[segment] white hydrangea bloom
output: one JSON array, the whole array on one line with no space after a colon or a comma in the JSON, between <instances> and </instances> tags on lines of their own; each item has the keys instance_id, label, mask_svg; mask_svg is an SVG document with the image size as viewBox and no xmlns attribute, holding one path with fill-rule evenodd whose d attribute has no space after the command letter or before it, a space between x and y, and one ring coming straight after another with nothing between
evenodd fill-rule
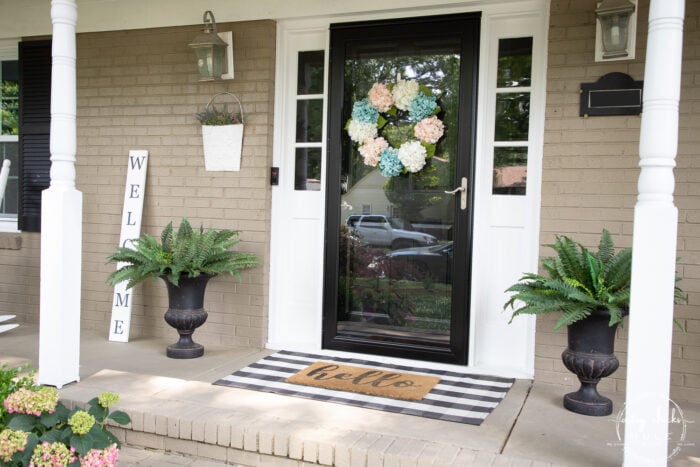
<instances>
[{"instance_id":1,"label":"white hydrangea bloom","mask_svg":"<svg viewBox=\"0 0 700 467\"><path fill-rule=\"evenodd\" d=\"M374 139L377 135L377 128L376 124L359 122L359 121L352 119L348 127L348 133L352 141L361 144L370 139Z\"/></svg>"},{"instance_id":2,"label":"white hydrangea bloom","mask_svg":"<svg viewBox=\"0 0 700 467\"><path fill-rule=\"evenodd\" d=\"M409 141L401 145L398 151L398 158L409 172L414 173L418 172L425 166L427 154L426 148L417 141Z\"/></svg>"},{"instance_id":3,"label":"white hydrangea bloom","mask_svg":"<svg viewBox=\"0 0 700 467\"><path fill-rule=\"evenodd\" d=\"M394 100L394 105L399 109L404 111L408 110L412 101L418 96L419 90L419 84L414 80L399 80L393 88L392 92Z\"/></svg>"}]
</instances>

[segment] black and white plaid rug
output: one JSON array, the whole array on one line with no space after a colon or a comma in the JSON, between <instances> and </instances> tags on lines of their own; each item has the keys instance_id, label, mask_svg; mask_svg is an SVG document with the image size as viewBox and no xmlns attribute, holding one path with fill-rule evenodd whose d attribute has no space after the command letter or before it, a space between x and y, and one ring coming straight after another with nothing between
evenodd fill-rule
<instances>
[{"instance_id":1,"label":"black and white plaid rug","mask_svg":"<svg viewBox=\"0 0 700 467\"><path fill-rule=\"evenodd\" d=\"M344 404L367 408L461 423L479 425L505 396L514 381L513 379L451 371L447 371L424 368L417 369L410 366L387 364L376 361L353 358L332 357L298 352L280 351L265 358L213 383L219 385L260 391ZM285 379L317 361L327 361L400 372L437 376L441 380L422 401L411 401L286 383Z\"/></svg>"}]
</instances>

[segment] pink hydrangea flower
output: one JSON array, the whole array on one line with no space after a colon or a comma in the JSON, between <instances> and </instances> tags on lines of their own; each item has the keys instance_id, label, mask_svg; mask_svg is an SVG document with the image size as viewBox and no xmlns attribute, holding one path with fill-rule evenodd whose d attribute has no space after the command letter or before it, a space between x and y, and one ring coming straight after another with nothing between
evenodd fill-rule
<instances>
[{"instance_id":1,"label":"pink hydrangea flower","mask_svg":"<svg viewBox=\"0 0 700 467\"><path fill-rule=\"evenodd\" d=\"M375 167L379 161L380 155L383 150L388 148L388 142L382 137L378 137L378 138L367 140L359 147L359 151L363 158L366 165Z\"/></svg>"},{"instance_id":2,"label":"pink hydrangea flower","mask_svg":"<svg viewBox=\"0 0 700 467\"><path fill-rule=\"evenodd\" d=\"M29 467L65 467L76 460L74 448L68 449L63 443L59 442L49 443L45 441L42 443L37 445L30 460Z\"/></svg>"},{"instance_id":3,"label":"pink hydrangea flower","mask_svg":"<svg viewBox=\"0 0 700 467\"><path fill-rule=\"evenodd\" d=\"M387 112L394 104L394 100L391 92L386 85L379 83L375 83L370 90L368 95L370 104L376 108L380 112Z\"/></svg>"},{"instance_id":4,"label":"pink hydrangea flower","mask_svg":"<svg viewBox=\"0 0 700 467\"><path fill-rule=\"evenodd\" d=\"M5 462L10 462L14 454L20 451L24 451L28 439L29 433L20 431L16 431L9 429L4 429L0 434L0 461Z\"/></svg>"},{"instance_id":5,"label":"pink hydrangea flower","mask_svg":"<svg viewBox=\"0 0 700 467\"><path fill-rule=\"evenodd\" d=\"M414 130L414 135L422 141L432 144L436 144L444 134L444 126L443 122L433 115L433 116L425 118L415 125Z\"/></svg>"},{"instance_id":6,"label":"pink hydrangea flower","mask_svg":"<svg viewBox=\"0 0 700 467\"><path fill-rule=\"evenodd\" d=\"M55 411L58 401L59 396L57 388L47 387L42 387L37 391L33 391L25 388L21 388L8 396L4 401L4 405L9 413L18 413L39 416L44 412L51 413Z\"/></svg>"},{"instance_id":7,"label":"pink hydrangea flower","mask_svg":"<svg viewBox=\"0 0 700 467\"><path fill-rule=\"evenodd\" d=\"M116 467L119 455L119 451L116 446L116 444L114 444L102 450L92 449L83 457L79 459L81 467Z\"/></svg>"}]
</instances>

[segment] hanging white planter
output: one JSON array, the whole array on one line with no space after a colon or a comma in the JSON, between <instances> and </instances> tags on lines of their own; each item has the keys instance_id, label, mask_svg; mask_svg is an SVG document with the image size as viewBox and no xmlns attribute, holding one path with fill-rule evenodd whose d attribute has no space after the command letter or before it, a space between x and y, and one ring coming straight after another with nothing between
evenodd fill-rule
<instances>
[{"instance_id":1,"label":"hanging white planter","mask_svg":"<svg viewBox=\"0 0 700 467\"><path fill-rule=\"evenodd\" d=\"M203 146L205 161L205 169L208 171L239 171L241 158L244 123L238 123L236 124L202 124L202 130ZM226 94L232 96L236 101L239 107L240 121L243 122L243 110L240 100L233 94L226 92L215 94L207 105L205 113L227 113L225 110L222 112L215 109L212 104L214 99L218 96Z\"/></svg>"}]
</instances>

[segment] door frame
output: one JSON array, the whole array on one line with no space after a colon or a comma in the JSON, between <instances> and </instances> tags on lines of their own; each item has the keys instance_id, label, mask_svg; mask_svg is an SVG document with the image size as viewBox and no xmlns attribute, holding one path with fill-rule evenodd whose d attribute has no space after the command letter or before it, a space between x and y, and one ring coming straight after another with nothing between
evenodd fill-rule
<instances>
[{"instance_id":1,"label":"door frame","mask_svg":"<svg viewBox=\"0 0 700 467\"><path fill-rule=\"evenodd\" d=\"M332 24L330 28L329 108L334 110L328 121L326 179L326 221L324 284L323 348L359 352L396 357L462 364L467 362L469 328L469 297L471 270L473 207L474 192L472 183L468 183L468 211L461 213L458 202L454 202L454 239L464 239L454 242L454 270L451 302L452 306L449 347L381 341L365 338L343 336L337 332L339 232L341 222L341 157L344 141L344 115L350 112L342 112L344 103L345 45L358 40L378 41L412 36L429 39L449 31L449 37L460 38L460 71L457 155L454 186L463 176L472 181L474 176L476 141L476 118L481 12L460 14Z\"/></svg>"},{"instance_id":2,"label":"door frame","mask_svg":"<svg viewBox=\"0 0 700 467\"><path fill-rule=\"evenodd\" d=\"M549 0L519 0L492 2L466 0L448 4L436 2L432 5L371 13L351 12L355 6L347 4L347 12L341 15L279 20L277 31L277 55L273 136L273 166L280 167L280 185L272 187L270 275L268 314L260 318L262 327L267 327L267 348L322 352L321 336L323 271L324 203L311 199L301 222L306 223L307 241L315 245L314 254L307 256L303 265L291 262L285 257L290 249L288 232L293 208L303 203L290 199L289 193L282 185L283 175L293 169L293 158L289 158L289 126L295 124L293 110L288 97L295 85L291 64L300 50L328 50L328 28L331 23L478 11L482 11L479 89L476 178L475 190L484 190L491 177L492 157L488 145L488 127L493 124L487 107L493 87L489 83L497 58L497 39L525 32L534 36L533 79L537 77L531 101L531 156L528 162L528 183L532 182L528 195L515 203L502 199L490 199L487 191L477 192L479 204L475 205L473 271L487 270L488 274L473 273L470 313L470 349L468 363L471 371L514 377L532 378L534 374L535 317L522 317L510 324L502 308L506 296L502 285L525 271L538 271L540 193L546 81L547 37L549 21ZM518 244L509 246L525 253L513 267L504 268L494 256L493 233L503 230L494 218L503 217L503 212L518 210L528 222ZM303 276L305 300L295 304L295 279ZM325 174L317 194L324 196ZM435 367L449 368L453 365L435 363ZM323 165L328 163L324 153ZM322 351L328 355L338 352Z\"/></svg>"}]
</instances>

